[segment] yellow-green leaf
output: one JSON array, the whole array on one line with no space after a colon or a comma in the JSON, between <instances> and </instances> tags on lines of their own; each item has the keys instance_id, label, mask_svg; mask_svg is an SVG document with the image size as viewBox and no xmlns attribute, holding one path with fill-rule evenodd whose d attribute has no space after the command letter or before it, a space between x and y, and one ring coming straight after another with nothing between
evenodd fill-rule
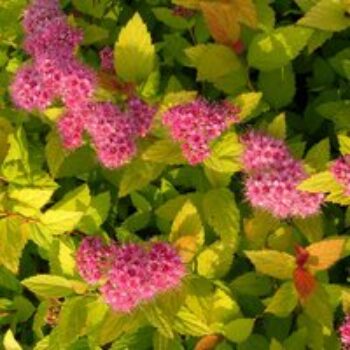
<instances>
[{"instance_id":1,"label":"yellow-green leaf","mask_svg":"<svg viewBox=\"0 0 350 350\"><path fill-rule=\"evenodd\" d=\"M5 334L3 341L4 350L22 350L22 348L18 342L16 340L11 330L9 329Z\"/></svg>"},{"instance_id":2,"label":"yellow-green leaf","mask_svg":"<svg viewBox=\"0 0 350 350\"><path fill-rule=\"evenodd\" d=\"M152 44L152 40L147 28L140 15L136 13L121 31L117 42L116 43L114 52L115 60L115 65L117 73L123 80L133 82L140 82L145 80L150 74L154 68L156 56L155 53L155 48Z\"/></svg>"},{"instance_id":3,"label":"yellow-green leaf","mask_svg":"<svg viewBox=\"0 0 350 350\"><path fill-rule=\"evenodd\" d=\"M335 180L333 176L330 171L324 171L319 173L318 173L311 176L298 185L298 189L302 191L315 192L313 193L326 192L331 192L339 189L339 185Z\"/></svg>"},{"instance_id":4,"label":"yellow-green leaf","mask_svg":"<svg viewBox=\"0 0 350 350\"><path fill-rule=\"evenodd\" d=\"M286 128L285 113L280 113L280 114L276 116L272 122L268 125L267 132L272 136L276 138L283 139L287 138L286 137Z\"/></svg>"},{"instance_id":5,"label":"yellow-green leaf","mask_svg":"<svg viewBox=\"0 0 350 350\"><path fill-rule=\"evenodd\" d=\"M255 320L256 319L244 318L240 318L235 320L234 320L225 325L223 332L226 338L235 343L240 343L244 341L251 335L253 328Z\"/></svg>"},{"instance_id":6,"label":"yellow-green leaf","mask_svg":"<svg viewBox=\"0 0 350 350\"><path fill-rule=\"evenodd\" d=\"M146 150L142 155L142 158L147 161L166 164L182 164L186 163L186 162L182 154L181 148L180 148L179 144L174 142L170 140L158 140L149 147Z\"/></svg>"},{"instance_id":7,"label":"yellow-green leaf","mask_svg":"<svg viewBox=\"0 0 350 350\"><path fill-rule=\"evenodd\" d=\"M291 255L287 253L273 250L261 250L259 251L247 251L245 252L250 261L252 262L258 272L271 276L278 279L288 279L292 278L293 271L296 266L295 262L295 258Z\"/></svg>"},{"instance_id":8,"label":"yellow-green leaf","mask_svg":"<svg viewBox=\"0 0 350 350\"><path fill-rule=\"evenodd\" d=\"M338 135L338 140L340 147L340 151L342 155L345 155L350 154L350 137L349 137L345 135Z\"/></svg>"},{"instance_id":9,"label":"yellow-green leaf","mask_svg":"<svg viewBox=\"0 0 350 350\"><path fill-rule=\"evenodd\" d=\"M245 93L241 94L235 98L234 102L240 107L239 116L241 121L242 121L250 116L257 108L260 102L263 95L261 92L248 92L250 93Z\"/></svg>"}]
</instances>

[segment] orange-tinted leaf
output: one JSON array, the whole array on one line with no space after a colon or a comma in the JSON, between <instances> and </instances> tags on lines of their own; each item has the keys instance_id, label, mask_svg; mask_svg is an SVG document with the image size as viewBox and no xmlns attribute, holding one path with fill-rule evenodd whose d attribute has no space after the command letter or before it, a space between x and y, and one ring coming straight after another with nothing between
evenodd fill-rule
<instances>
[{"instance_id":1,"label":"orange-tinted leaf","mask_svg":"<svg viewBox=\"0 0 350 350\"><path fill-rule=\"evenodd\" d=\"M293 277L295 287L299 294L300 298L304 300L309 297L314 290L316 286L316 281L313 275L308 271L300 267L298 267L294 270Z\"/></svg>"},{"instance_id":2,"label":"orange-tinted leaf","mask_svg":"<svg viewBox=\"0 0 350 350\"><path fill-rule=\"evenodd\" d=\"M177 249L180 256L183 262L186 263L190 262L198 250L199 244L195 237L194 237L190 235L186 235L177 239L174 243L175 248Z\"/></svg>"},{"instance_id":3,"label":"orange-tinted leaf","mask_svg":"<svg viewBox=\"0 0 350 350\"><path fill-rule=\"evenodd\" d=\"M218 344L224 339L222 335L214 334L210 334L212 335L207 335L201 338L197 343L194 349L195 350L211 350L215 349Z\"/></svg>"},{"instance_id":4,"label":"orange-tinted leaf","mask_svg":"<svg viewBox=\"0 0 350 350\"><path fill-rule=\"evenodd\" d=\"M239 21L248 26L254 28L256 28L258 23L258 18L256 9L254 4L252 0L233 0L234 7L237 12L239 17Z\"/></svg>"},{"instance_id":5,"label":"orange-tinted leaf","mask_svg":"<svg viewBox=\"0 0 350 350\"><path fill-rule=\"evenodd\" d=\"M310 255L308 262L308 268L312 271L316 271L323 270L327 269L335 263L341 258L344 248L345 243L345 239L341 238L330 239L312 244L306 248Z\"/></svg>"},{"instance_id":6,"label":"orange-tinted leaf","mask_svg":"<svg viewBox=\"0 0 350 350\"><path fill-rule=\"evenodd\" d=\"M216 42L227 45L230 45L238 40L240 35L240 26L238 20L237 12L235 12L234 7L229 3L220 3L200 2L201 9L207 24L212 35Z\"/></svg>"}]
</instances>

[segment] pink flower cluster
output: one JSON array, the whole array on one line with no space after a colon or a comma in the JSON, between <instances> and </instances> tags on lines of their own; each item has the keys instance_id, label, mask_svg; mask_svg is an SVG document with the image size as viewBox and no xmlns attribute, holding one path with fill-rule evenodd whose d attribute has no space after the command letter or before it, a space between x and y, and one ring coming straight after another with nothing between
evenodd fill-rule
<instances>
[{"instance_id":1,"label":"pink flower cluster","mask_svg":"<svg viewBox=\"0 0 350 350\"><path fill-rule=\"evenodd\" d=\"M171 135L173 139L181 143L182 150L184 155L191 165L195 165L205 160L210 154L210 142L219 136L232 124L238 121L238 108L226 101L219 103L211 103L201 98L185 104L176 106L169 109L163 116L163 123L170 128Z\"/></svg>"},{"instance_id":2,"label":"pink flower cluster","mask_svg":"<svg viewBox=\"0 0 350 350\"><path fill-rule=\"evenodd\" d=\"M350 196L350 155L346 155L340 158L339 158L333 162L330 169L335 179L344 187L345 193L345 194Z\"/></svg>"},{"instance_id":3,"label":"pink flower cluster","mask_svg":"<svg viewBox=\"0 0 350 350\"><path fill-rule=\"evenodd\" d=\"M94 284L102 279L105 280L100 287L101 293L105 300L114 310L122 312L130 312L141 303L152 299L159 294L168 291L177 287L185 274L185 268L175 249L168 244L164 243L154 243L147 250L145 247L135 244L129 244L118 247L113 244L109 246L104 245L99 238L85 238L79 248L76 257L77 266L80 274L88 283Z\"/></svg>"},{"instance_id":4,"label":"pink flower cluster","mask_svg":"<svg viewBox=\"0 0 350 350\"><path fill-rule=\"evenodd\" d=\"M59 121L57 126L65 148L73 150L83 145L84 130L88 132L95 147L98 158L103 165L109 168L115 168L127 163L136 151L136 138L145 136L150 128L156 109L137 98L130 98L128 102L128 108L122 112L119 107L108 102L94 102L93 98L97 83L97 76L95 72L77 60L74 56L75 49L83 39L82 32L68 25L67 20L60 8L57 0L35 0L24 13L23 26L26 33L24 48L33 57L33 64L27 64L18 71L11 86L12 99L17 106L26 110L31 111L36 109L43 110L50 106L57 97L62 101L66 109ZM113 51L109 47L101 51L102 69L113 70Z\"/></svg>"},{"instance_id":5,"label":"pink flower cluster","mask_svg":"<svg viewBox=\"0 0 350 350\"><path fill-rule=\"evenodd\" d=\"M350 316L348 315L347 315L344 320L342 324L339 328L340 337L342 345L342 349L345 350L349 350L350 348Z\"/></svg>"},{"instance_id":6,"label":"pink flower cluster","mask_svg":"<svg viewBox=\"0 0 350 350\"><path fill-rule=\"evenodd\" d=\"M298 190L297 186L308 177L301 163L293 158L283 141L275 139L262 133L254 131L251 131L243 135L242 139L245 149L242 159L243 166L245 171L248 175L245 180L246 197L254 207L262 208L270 212L276 217L282 219L290 217L307 217L315 214L319 211L325 195L319 193L310 193Z\"/></svg>"}]
</instances>

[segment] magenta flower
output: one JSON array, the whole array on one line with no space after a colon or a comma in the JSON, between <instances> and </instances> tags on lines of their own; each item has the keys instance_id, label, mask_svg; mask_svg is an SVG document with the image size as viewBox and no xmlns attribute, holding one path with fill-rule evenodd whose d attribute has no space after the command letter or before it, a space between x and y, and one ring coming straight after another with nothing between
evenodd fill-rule
<instances>
[{"instance_id":1,"label":"magenta flower","mask_svg":"<svg viewBox=\"0 0 350 350\"><path fill-rule=\"evenodd\" d=\"M107 102L102 102L100 103L91 103L86 122L86 128L91 136L92 141L95 146L98 158L102 164L108 168L116 168L121 166L128 162L133 157L136 152L136 145L134 139L134 130L133 121L114 104Z\"/></svg>"},{"instance_id":2,"label":"magenta flower","mask_svg":"<svg viewBox=\"0 0 350 350\"><path fill-rule=\"evenodd\" d=\"M345 194L350 196L350 155L346 155L344 156L339 158L333 162L330 169L334 177L344 188Z\"/></svg>"},{"instance_id":3,"label":"magenta flower","mask_svg":"<svg viewBox=\"0 0 350 350\"><path fill-rule=\"evenodd\" d=\"M350 348L350 316L348 315L347 315L344 320L342 324L339 328L339 331L343 350L349 350Z\"/></svg>"},{"instance_id":4,"label":"magenta flower","mask_svg":"<svg viewBox=\"0 0 350 350\"><path fill-rule=\"evenodd\" d=\"M103 278L104 278L109 270L117 250L117 246L114 244L106 245L100 237L85 237L77 250L76 257L76 262L79 273L87 282L91 284L95 284L99 282Z\"/></svg>"},{"instance_id":5,"label":"magenta flower","mask_svg":"<svg viewBox=\"0 0 350 350\"><path fill-rule=\"evenodd\" d=\"M165 243L155 243L148 252L141 246L134 244L129 244L124 246L119 249L108 275L108 280L105 285L100 288L102 294L107 303L116 311L129 312L143 302L146 302L153 298L160 293L176 288L185 274L185 269L175 249Z\"/></svg>"},{"instance_id":6,"label":"magenta flower","mask_svg":"<svg viewBox=\"0 0 350 350\"><path fill-rule=\"evenodd\" d=\"M142 101L141 99L135 97L130 99L129 98L127 112L134 121L135 132L138 136L145 137L147 134L151 127L154 116L156 113L156 108L149 105Z\"/></svg>"},{"instance_id":7,"label":"magenta flower","mask_svg":"<svg viewBox=\"0 0 350 350\"><path fill-rule=\"evenodd\" d=\"M38 71L35 66L25 65L17 71L16 76L15 76L10 88L11 96L16 106L25 110L30 111L37 109L39 110L43 110L49 106L52 102L55 96L55 90L44 82L41 75Z\"/></svg>"},{"instance_id":8,"label":"magenta flower","mask_svg":"<svg viewBox=\"0 0 350 350\"><path fill-rule=\"evenodd\" d=\"M284 142L273 138L262 133L252 131L242 136L242 141L245 147L244 153L242 159L244 170L248 175L245 180L245 194L252 206L266 210L273 214L277 218L284 219L290 217L300 217L304 218L318 213L325 197L323 193L310 193L298 190L297 188L300 183L308 177L308 176L301 163L293 158Z\"/></svg>"},{"instance_id":9,"label":"magenta flower","mask_svg":"<svg viewBox=\"0 0 350 350\"><path fill-rule=\"evenodd\" d=\"M212 104L202 98L197 100L171 108L163 115L163 123L170 128L172 138L180 143L184 154L190 164L195 165L205 160L210 154L210 142L221 135L230 125L238 121L238 108L226 102Z\"/></svg>"},{"instance_id":10,"label":"magenta flower","mask_svg":"<svg viewBox=\"0 0 350 350\"><path fill-rule=\"evenodd\" d=\"M25 10L23 18L23 27L26 34L31 34L44 28L49 22L58 17L63 17L63 13L60 9L58 0L36 0Z\"/></svg>"},{"instance_id":11,"label":"magenta flower","mask_svg":"<svg viewBox=\"0 0 350 350\"><path fill-rule=\"evenodd\" d=\"M112 48L110 47L104 47L99 53L99 55L101 63L101 68L106 71L113 71L114 69L114 53Z\"/></svg>"}]
</instances>

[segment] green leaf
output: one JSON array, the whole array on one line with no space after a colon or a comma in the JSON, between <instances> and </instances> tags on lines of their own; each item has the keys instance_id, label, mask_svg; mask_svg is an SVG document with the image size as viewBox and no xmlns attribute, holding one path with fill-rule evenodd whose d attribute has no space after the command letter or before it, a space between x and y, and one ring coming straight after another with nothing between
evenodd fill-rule
<instances>
[{"instance_id":1,"label":"green leaf","mask_svg":"<svg viewBox=\"0 0 350 350\"><path fill-rule=\"evenodd\" d=\"M282 67L286 65L295 58L306 45L313 31L310 29L291 25L282 27L265 34L260 34L255 37L249 47L248 56L248 63L253 67L262 70L274 70Z\"/></svg>"},{"instance_id":2,"label":"green leaf","mask_svg":"<svg viewBox=\"0 0 350 350\"><path fill-rule=\"evenodd\" d=\"M296 91L295 82L295 75L291 64L289 64L279 69L268 71L264 71L260 72L258 82L259 89L262 91L264 99L270 104L273 108L278 109L286 106L292 102Z\"/></svg>"},{"instance_id":3,"label":"green leaf","mask_svg":"<svg viewBox=\"0 0 350 350\"><path fill-rule=\"evenodd\" d=\"M139 160L135 160L126 167L121 179L119 191L119 197L123 197L136 190L141 189L146 186L152 181L156 179L161 173L163 171L164 165L147 161Z\"/></svg>"},{"instance_id":4,"label":"green leaf","mask_svg":"<svg viewBox=\"0 0 350 350\"><path fill-rule=\"evenodd\" d=\"M50 275L40 274L42 275L37 275L26 279L21 282L23 285L34 293L42 297L49 298L57 298L66 296L70 295L74 292L71 281L65 278L60 276Z\"/></svg>"},{"instance_id":5,"label":"green leaf","mask_svg":"<svg viewBox=\"0 0 350 350\"><path fill-rule=\"evenodd\" d=\"M308 344L308 333L306 328L301 328L291 334L284 342L283 344L285 349L288 350L296 350L305 349Z\"/></svg>"},{"instance_id":6,"label":"green leaf","mask_svg":"<svg viewBox=\"0 0 350 350\"><path fill-rule=\"evenodd\" d=\"M142 159L148 161L172 165L175 164L182 164L186 163L186 162L182 154L181 148L180 148L179 144L175 143L170 140L158 140L149 147L146 150L142 155Z\"/></svg>"},{"instance_id":7,"label":"green leaf","mask_svg":"<svg viewBox=\"0 0 350 350\"><path fill-rule=\"evenodd\" d=\"M156 350L183 350L183 345L182 347L181 341L179 337L172 339L167 338L162 335L161 333L157 332L154 334L153 341L153 349ZM144 350L146 350L150 348L149 346L148 348ZM124 349L119 349L121 350L125 349L123 348Z\"/></svg>"},{"instance_id":8,"label":"green leaf","mask_svg":"<svg viewBox=\"0 0 350 350\"><path fill-rule=\"evenodd\" d=\"M78 10L83 13L97 18L101 18L105 12L106 9L109 4L109 0L100 0L97 2L94 0L72 0L74 7Z\"/></svg>"},{"instance_id":9,"label":"green leaf","mask_svg":"<svg viewBox=\"0 0 350 350\"><path fill-rule=\"evenodd\" d=\"M281 286L276 292L269 303L265 311L266 312L271 313L281 318L286 317L293 312L298 303L298 297L297 292L292 282L284 282Z\"/></svg>"},{"instance_id":10,"label":"green leaf","mask_svg":"<svg viewBox=\"0 0 350 350\"><path fill-rule=\"evenodd\" d=\"M268 125L267 130L268 134L276 138L278 138L284 140L286 137L286 124L285 115L284 113L280 113L280 114L276 116L272 122Z\"/></svg>"},{"instance_id":11,"label":"green leaf","mask_svg":"<svg viewBox=\"0 0 350 350\"><path fill-rule=\"evenodd\" d=\"M150 75L154 68L156 56L155 53L155 48L152 44L152 39L140 15L137 12L129 21L125 27L120 32L118 40L115 45L114 53L115 61L115 65L117 73L123 80L133 82L140 82L145 80Z\"/></svg>"},{"instance_id":12,"label":"green leaf","mask_svg":"<svg viewBox=\"0 0 350 350\"><path fill-rule=\"evenodd\" d=\"M25 222L17 217L6 217L0 220L0 264L3 265L13 273L17 273L22 252L27 242L29 234L26 228Z\"/></svg>"},{"instance_id":13,"label":"green leaf","mask_svg":"<svg viewBox=\"0 0 350 350\"><path fill-rule=\"evenodd\" d=\"M272 282L270 278L266 276L258 274L254 272L249 272L239 276L230 283L230 287L234 292L238 294L255 296L259 297L261 296L265 296L271 293L272 287Z\"/></svg>"},{"instance_id":14,"label":"green leaf","mask_svg":"<svg viewBox=\"0 0 350 350\"><path fill-rule=\"evenodd\" d=\"M331 330L333 325L333 311L332 307L330 303L330 298L325 290L322 285L318 284L316 290L308 297L303 306L304 308L304 312L312 319L321 325Z\"/></svg>"},{"instance_id":15,"label":"green leaf","mask_svg":"<svg viewBox=\"0 0 350 350\"><path fill-rule=\"evenodd\" d=\"M271 250L262 250L260 251L247 251L245 252L250 261L252 262L255 267L257 271L268 275L278 279L292 279L293 271L295 267L295 259L292 255L282 252Z\"/></svg>"},{"instance_id":16,"label":"green leaf","mask_svg":"<svg viewBox=\"0 0 350 350\"><path fill-rule=\"evenodd\" d=\"M22 350L22 348L18 342L16 340L11 330L9 329L5 334L3 341L4 350Z\"/></svg>"},{"instance_id":17,"label":"green leaf","mask_svg":"<svg viewBox=\"0 0 350 350\"><path fill-rule=\"evenodd\" d=\"M240 160L243 151L243 147L238 138L237 134L233 132L228 132L222 137L215 141L211 148L211 155L204 162L206 167L218 172L225 173L231 173L238 172L242 166Z\"/></svg>"},{"instance_id":18,"label":"green leaf","mask_svg":"<svg viewBox=\"0 0 350 350\"><path fill-rule=\"evenodd\" d=\"M253 328L255 320L255 319L244 318L240 318L235 320L234 320L225 325L223 331L226 338L235 343L240 343L244 341L251 335Z\"/></svg>"},{"instance_id":19,"label":"green leaf","mask_svg":"<svg viewBox=\"0 0 350 350\"><path fill-rule=\"evenodd\" d=\"M84 39L82 43L84 45L90 45L97 42L101 41L107 38L108 38L109 33L107 29L101 27L94 24L89 24L85 22L81 21L79 21L79 25L83 28L84 32Z\"/></svg>"},{"instance_id":20,"label":"green leaf","mask_svg":"<svg viewBox=\"0 0 350 350\"><path fill-rule=\"evenodd\" d=\"M198 212L195 206L188 200L182 207L176 216L174 221L172 225L171 232L169 236L169 240L176 246L182 259L187 262L192 260L193 256L197 253L199 249L202 245L204 241L204 229Z\"/></svg>"},{"instance_id":21,"label":"green leaf","mask_svg":"<svg viewBox=\"0 0 350 350\"><path fill-rule=\"evenodd\" d=\"M123 350L127 349L136 350L147 350L152 348L152 338L154 333L158 335L163 339L169 341L169 345L171 344L172 340L168 338L163 337L160 333L154 332L154 329L150 327L144 327L134 331L136 332L127 333L118 338L111 346L110 350ZM169 348L163 350L172 349L170 346Z\"/></svg>"},{"instance_id":22,"label":"green leaf","mask_svg":"<svg viewBox=\"0 0 350 350\"><path fill-rule=\"evenodd\" d=\"M350 19L345 16L345 8L340 0L319 0L305 15L305 16L298 21L298 24L310 27L328 31L340 31L345 29L350 26Z\"/></svg>"},{"instance_id":23,"label":"green leaf","mask_svg":"<svg viewBox=\"0 0 350 350\"><path fill-rule=\"evenodd\" d=\"M320 171L327 167L326 166L330 159L330 147L329 140L327 139L323 139L318 143L313 146L308 152L305 158L306 163L316 170Z\"/></svg>"},{"instance_id":24,"label":"green leaf","mask_svg":"<svg viewBox=\"0 0 350 350\"><path fill-rule=\"evenodd\" d=\"M213 227L216 232L226 244L230 244L235 250L238 245L238 236L240 228L240 220L239 211L236 205L234 195L227 189L221 188L219 189L213 189L205 194L203 200L203 209L204 215L209 225Z\"/></svg>"},{"instance_id":25,"label":"green leaf","mask_svg":"<svg viewBox=\"0 0 350 350\"><path fill-rule=\"evenodd\" d=\"M334 56L329 59L329 61L334 70L341 76L345 78L350 79L350 49L348 48L339 52Z\"/></svg>"},{"instance_id":26,"label":"green leaf","mask_svg":"<svg viewBox=\"0 0 350 350\"><path fill-rule=\"evenodd\" d=\"M55 132L48 133L47 142L45 148L45 153L50 173L54 178L58 178L76 176L80 176L84 173L89 171L96 166L96 158L93 151L87 146L82 147L73 152L69 152L65 150L57 133Z\"/></svg>"},{"instance_id":27,"label":"green leaf","mask_svg":"<svg viewBox=\"0 0 350 350\"><path fill-rule=\"evenodd\" d=\"M233 260L234 249L228 244L221 241L217 241L212 244L204 249L197 257L197 270L198 274L207 278L212 279L216 278L220 278L226 275L230 268Z\"/></svg>"},{"instance_id":28,"label":"green leaf","mask_svg":"<svg viewBox=\"0 0 350 350\"><path fill-rule=\"evenodd\" d=\"M324 234L324 230L323 217L322 215L316 215L304 219L300 218L293 219L294 223L301 232L307 238L310 243L315 242L321 240Z\"/></svg>"},{"instance_id":29,"label":"green leaf","mask_svg":"<svg viewBox=\"0 0 350 350\"><path fill-rule=\"evenodd\" d=\"M191 21L185 20L187 19L180 16L178 16L174 15L172 10L168 8L164 7L159 7L152 9L152 10L156 18L168 26L175 29L184 30L189 29L192 25Z\"/></svg>"},{"instance_id":30,"label":"green leaf","mask_svg":"<svg viewBox=\"0 0 350 350\"><path fill-rule=\"evenodd\" d=\"M324 117L331 120L335 123L338 130L349 130L348 118L350 111L350 100L342 100L340 101L335 101L323 103L317 107L317 111Z\"/></svg>"},{"instance_id":31,"label":"green leaf","mask_svg":"<svg viewBox=\"0 0 350 350\"><path fill-rule=\"evenodd\" d=\"M66 347L70 344L77 340L79 336L84 334L85 329L87 321L87 306L89 299L85 297L74 297L66 300L62 306L58 321L58 325L55 329L56 332L61 345Z\"/></svg>"}]
</instances>

